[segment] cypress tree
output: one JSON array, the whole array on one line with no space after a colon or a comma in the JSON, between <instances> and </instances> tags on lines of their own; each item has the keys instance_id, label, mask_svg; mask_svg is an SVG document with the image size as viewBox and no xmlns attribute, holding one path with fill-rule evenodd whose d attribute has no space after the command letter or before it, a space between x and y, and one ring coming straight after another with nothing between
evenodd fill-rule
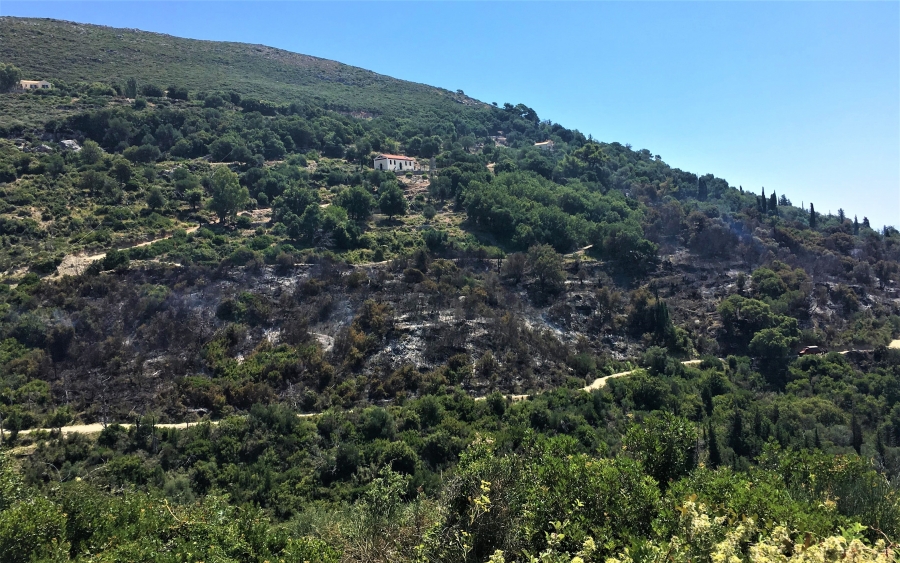
<instances>
[{"instance_id":1,"label":"cypress tree","mask_svg":"<svg viewBox=\"0 0 900 563\"><path fill-rule=\"evenodd\" d=\"M712 391L708 385L704 385L701 389L700 394L704 407L707 416L711 416L714 410L714 405Z\"/></svg>"},{"instance_id":2,"label":"cypress tree","mask_svg":"<svg viewBox=\"0 0 900 563\"><path fill-rule=\"evenodd\" d=\"M666 302L662 301L657 298L654 314L655 324L655 329L654 331L658 339L666 341L667 345L671 341L673 334L673 328L671 323L670 316Z\"/></svg>"},{"instance_id":3,"label":"cypress tree","mask_svg":"<svg viewBox=\"0 0 900 563\"><path fill-rule=\"evenodd\" d=\"M870 223L867 217L864 217L862 225L866 228L870 229L871 228Z\"/></svg>"},{"instance_id":4,"label":"cypress tree","mask_svg":"<svg viewBox=\"0 0 900 563\"><path fill-rule=\"evenodd\" d=\"M815 211L814 206L811 202L810 206L809 225L811 229L815 229L817 224L816 212Z\"/></svg>"},{"instance_id":5,"label":"cypress tree","mask_svg":"<svg viewBox=\"0 0 900 563\"><path fill-rule=\"evenodd\" d=\"M790 441L790 436L789 434L782 424L777 424L775 431L775 437L779 444L783 447L789 446Z\"/></svg>"},{"instance_id":6,"label":"cypress tree","mask_svg":"<svg viewBox=\"0 0 900 563\"><path fill-rule=\"evenodd\" d=\"M775 192L773 192L770 197L769 202L769 211L774 213L776 211L778 203L777 201L777 197Z\"/></svg>"},{"instance_id":7,"label":"cypress tree","mask_svg":"<svg viewBox=\"0 0 900 563\"><path fill-rule=\"evenodd\" d=\"M859 223L856 215L854 216L853 227L854 235L858 235L859 233L860 224Z\"/></svg>"},{"instance_id":8,"label":"cypress tree","mask_svg":"<svg viewBox=\"0 0 900 563\"><path fill-rule=\"evenodd\" d=\"M706 201L708 196L708 190L705 178L701 177L698 180L698 199L701 201Z\"/></svg>"},{"instance_id":9,"label":"cypress tree","mask_svg":"<svg viewBox=\"0 0 900 563\"><path fill-rule=\"evenodd\" d=\"M709 464L712 468L716 468L720 466L722 462L721 452L719 448L718 440L714 430L714 426L710 422L708 429L709 458L708 460Z\"/></svg>"},{"instance_id":10,"label":"cypress tree","mask_svg":"<svg viewBox=\"0 0 900 563\"><path fill-rule=\"evenodd\" d=\"M733 450L736 457L746 456L749 452L746 446L746 438L744 435L743 422L740 410L735 410L733 414L728 437L728 444Z\"/></svg>"},{"instance_id":11,"label":"cypress tree","mask_svg":"<svg viewBox=\"0 0 900 563\"><path fill-rule=\"evenodd\" d=\"M814 439L814 445L816 449L821 449L822 445L820 439L818 428L818 427L815 428Z\"/></svg>"},{"instance_id":12,"label":"cypress tree","mask_svg":"<svg viewBox=\"0 0 900 563\"><path fill-rule=\"evenodd\" d=\"M853 414L851 422L852 440L852 445L857 454L861 454L861 449L863 442L862 430L861 426L858 421L857 416Z\"/></svg>"},{"instance_id":13,"label":"cypress tree","mask_svg":"<svg viewBox=\"0 0 900 563\"><path fill-rule=\"evenodd\" d=\"M846 218L844 210L840 207L838 210L838 216L839 222L842 226L844 223Z\"/></svg>"}]
</instances>

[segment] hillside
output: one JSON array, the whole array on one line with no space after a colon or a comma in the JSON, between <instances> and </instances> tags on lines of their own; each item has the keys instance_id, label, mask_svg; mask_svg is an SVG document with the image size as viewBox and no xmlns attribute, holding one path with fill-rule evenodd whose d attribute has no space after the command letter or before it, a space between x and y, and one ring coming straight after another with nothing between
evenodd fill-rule
<instances>
[{"instance_id":1,"label":"hillside","mask_svg":"<svg viewBox=\"0 0 900 563\"><path fill-rule=\"evenodd\" d=\"M418 118L427 113L457 113L466 107L476 107L483 104L465 96L442 89L400 80L336 62L259 45L194 40L135 30L43 19L0 17L0 60L18 66L28 76L45 76L64 83L93 82L124 85L129 78L140 77L141 81L165 88L174 84L196 91L233 91L242 95L280 104L305 103L342 112L381 116ZM11 125L0 118L0 128Z\"/></svg>"},{"instance_id":2,"label":"hillside","mask_svg":"<svg viewBox=\"0 0 900 563\"><path fill-rule=\"evenodd\" d=\"M894 560L900 522L900 231L872 229L860 209L828 215L793 205L788 194L756 193L723 179L677 169L648 150L594 139L542 118L522 103L488 107L438 89L406 83L341 65L255 46L183 40L140 32L58 22L0 19L1 75L39 73L57 86L48 92L0 92L0 417L0 561L313 561L556 562ZM374 170L377 153L408 155L419 170ZM224 61L251 74L220 74ZM23 62L24 44L45 32Z\"/></svg>"}]
</instances>

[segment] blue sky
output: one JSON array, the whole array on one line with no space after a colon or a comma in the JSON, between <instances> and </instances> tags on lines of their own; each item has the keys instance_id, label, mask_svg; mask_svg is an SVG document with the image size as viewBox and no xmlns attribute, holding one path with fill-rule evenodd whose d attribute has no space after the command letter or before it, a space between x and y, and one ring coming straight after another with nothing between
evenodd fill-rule
<instances>
[{"instance_id":1,"label":"blue sky","mask_svg":"<svg viewBox=\"0 0 900 563\"><path fill-rule=\"evenodd\" d=\"M617 141L661 155L669 164L698 173L712 173L747 189L785 194L796 204L813 202L821 213L843 208L849 216L869 217L874 226L900 224L900 3L896 2L702 2L452 3L178 2L20 2L2 0L0 14L54 18L147 30L194 38L259 43L339 61L403 79L456 89L487 102L526 103L542 116L605 141Z\"/></svg>"}]
</instances>

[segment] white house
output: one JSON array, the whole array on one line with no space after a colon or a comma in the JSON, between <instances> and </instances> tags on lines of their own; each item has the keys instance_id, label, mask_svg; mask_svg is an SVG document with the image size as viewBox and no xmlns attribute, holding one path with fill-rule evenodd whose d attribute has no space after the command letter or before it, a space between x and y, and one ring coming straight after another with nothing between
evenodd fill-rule
<instances>
[{"instance_id":1,"label":"white house","mask_svg":"<svg viewBox=\"0 0 900 563\"><path fill-rule=\"evenodd\" d=\"M390 170L392 171L419 170L419 164L411 157L399 155L384 154L380 154L375 157L373 165L376 170Z\"/></svg>"},{"instance_id":2,"label":"white house","mask_svg":"<svg viewBox=\"0 0 900 563\"><path fill-rule=\"evenodd\" d=\"M554 144L552 140L547 140L547 141L535 143L534 146L542 150L548 150L552 151L554 147Z\"/></svg>"},{"instance_id":3,"label":"white house","mask_svg":"<svg viewBox=\"0 0 900 563\"><path fill-rule=\"evenodd\" d=\"M42 80L38 81L24 80L20 80L18 84L18 89L23 90L48 89L52 89L52 84L46 81Z\"/></svg>"}]
</instances>

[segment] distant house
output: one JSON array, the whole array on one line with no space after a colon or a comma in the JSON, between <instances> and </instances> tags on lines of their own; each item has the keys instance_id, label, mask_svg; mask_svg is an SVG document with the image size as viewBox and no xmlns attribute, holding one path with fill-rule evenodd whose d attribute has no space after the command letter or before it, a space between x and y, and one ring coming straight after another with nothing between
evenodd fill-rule
<instances>
[{"instance_id":1,"label":"distant house","mask_svg":"<svg viewBox=\"0 0 900 563\"><path fill-rule=\"evenodd\" d=\"M52 89L52 84L49 82L41 80L40 81L24 80L20 80L17 89L22 90Z\"/></svg>"},{"instance_id":2,"label":"distant house","mask_svg":"<svg viewBox=\"0 0 900 563\"><path fill-rule=\"evenodd\" d=\"M542 150L548 150L552 151L554 148L554 144L552 140L547 140L547 141L535 143L534 146Z\"/></svg>"},{"instance_id":3,"label":"distant house","mask_svg":"<svg viewBox=\"0 0 900 563\"><path fill-rule=\"evenodd\" d=\"M374 168L377 170L390 170L392 171L419 170L419 164L411 157L399 155L383 154L378 154L374 160Z\"/></svg>"}]
</instances>

